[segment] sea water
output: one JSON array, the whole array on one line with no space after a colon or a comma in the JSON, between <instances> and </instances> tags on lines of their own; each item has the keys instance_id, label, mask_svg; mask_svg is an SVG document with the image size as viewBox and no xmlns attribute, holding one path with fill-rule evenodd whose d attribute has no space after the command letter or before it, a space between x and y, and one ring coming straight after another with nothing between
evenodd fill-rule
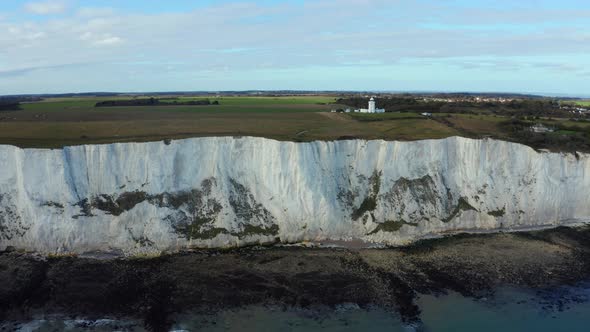
<instances>
[{"instance_id":1,"label":"sea water","mask_svg":"<svg viewBox=\"0 0 590 332\"><path fill-rule=\"evenodd\" d=\"M251 306L218 312L214 314L198 314L186 312L173 315L171 331L254 331L258 332L271 331L401 331L453 332L470 331L542 331L553 332L557 331L580 332L590 331L590 284L574 287L563 287L542 291L535 291L509 288L499 289L492 297L475 299L464 297L456 293L449 293L442 295L421 295L416 302L421 309L420 322L414 323L403 322L398 315L382 308L360 308L353 304L344 304L332 309L322 308L300 309L271 306ZM88 320L77 317L66 318L54 316L41 318L25 322L10 322L0 323L0 331L145 331L140 321L115 319Z\"/></svg>"},{"instance_id":2,"label":"sea water","mask_svg":"<svg viewBox=\"0 0 590 332\"><path fill-rule=\"evenodd\" d=\"M436 296L423 294L416 302L421 309L420 323L405 323L395 314L380 308L361 309L353 306L344 306L331 311L281 310L257 307L251 307L223 312L211 317L184 317L182 322L175 325L176 330L193 331L294 331L404 331L452 332L471 331L486 332L509 331L586 332L590 331L590 287L563 288L536 292L513 289L499 289L493 297L476 299L464 297L456 293Z\"/></svg>"},{"instance_id":3,"label":"sea water","mask_svg":"<svg viewBox=\"0 0 590 332\"><path fill-rule=\"evenodd\" d=\"M590 287L561 287L557 289L533 292L514 289L500 289L493 298L471 299L452 293L440 297L428 296L422 296L417 302L422 310L421 317L423 324L424 331L448 332L455 331L476 331L480 332L513 331L544 331L551 332L562 331L575 332L590 331Z\"/></svg>"}]
</instances>

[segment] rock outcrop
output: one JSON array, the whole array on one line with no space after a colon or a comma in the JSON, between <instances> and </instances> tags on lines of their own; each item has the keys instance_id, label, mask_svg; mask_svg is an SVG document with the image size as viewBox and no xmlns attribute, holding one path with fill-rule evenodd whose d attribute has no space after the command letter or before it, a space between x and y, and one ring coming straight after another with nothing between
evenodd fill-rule
<instances>
[{"instance_id":1,"label":"rock outcrop","mask_svg":"<svg viewBox=\"0 0 590 332\"><path fill-rule=\"evenodd\" d=\"M9 246L39 252L60 252L117 251L127 254L199 247L205 248L239 246L261 243L342 240L355 239L387 245L405 244L422 238L463 231L471 232L528 229L590 222L590 154L539 153L526 146L502 141L459 138L405 142L368 141L358 140L304 143L282 142L260 138L213 137L161 142L76 146L57 150L21 149L11 146L0 146L0 251Z\"/></svg>"}]
</instances>

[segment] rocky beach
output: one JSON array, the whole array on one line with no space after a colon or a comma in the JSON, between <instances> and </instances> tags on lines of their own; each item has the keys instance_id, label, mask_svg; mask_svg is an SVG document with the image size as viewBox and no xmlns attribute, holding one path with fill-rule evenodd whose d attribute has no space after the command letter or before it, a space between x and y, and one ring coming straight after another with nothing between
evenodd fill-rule
<instances>
[{"instance_id":1,"label":"rocky beach","mask_svg":"<svg viewBox=\"0 0 590 332\"><path fill-rule=\"evenodd\" d=\"M566 285L575 285L590 279L590 227L562 228L541 231L471 235L465 234L438 239L424 240L407 247L376 249L278 247L252 247L228 250L198 250L154 257L83 257L71 255L49 257L15 251L0 254L0 301L3 321L12 323L4 326L5 330L40 316L62 315L87 319L135 319L144 328L154 331L168 331L174 325L174 316L184 312L208 314L255 305L307 309L333 308L345 304L353 304L361 308L378 307L398 317L409 326L421 326L421 309L416 300L421 294L440 295L453 292L469 298L493 297L497 289L504 287L517 287L539 292ZM556 296L550 305L562 309L571 300L566 296Z\"/></svg>"}]
</instances>

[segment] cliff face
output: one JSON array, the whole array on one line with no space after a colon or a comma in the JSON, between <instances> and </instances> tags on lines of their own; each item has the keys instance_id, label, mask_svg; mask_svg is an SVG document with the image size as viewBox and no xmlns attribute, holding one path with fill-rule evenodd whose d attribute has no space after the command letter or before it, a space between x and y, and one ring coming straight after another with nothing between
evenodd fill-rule
<instances>
[{"instance_id":1,"label":"cliff face","mask_svg":"<svg viewBox=\"0 0 590 332\"><path fill-rule=\"evenodd\" d=\"M351 141L302 143L282 142L259 138L234 138L224 137L180 140L166 144L162 142L80 146L57 150L21 149L10 146L0 146L0 250L9 246L43 252L78 252L116 250L131 253L181 249L189 247L222 247L279 241L286 242L351 239L394 245L451 232L506 230L590 222L590 155L539 153L525 146L501 141L457 138L411 142Z\"/></svg>"}]
</instances>

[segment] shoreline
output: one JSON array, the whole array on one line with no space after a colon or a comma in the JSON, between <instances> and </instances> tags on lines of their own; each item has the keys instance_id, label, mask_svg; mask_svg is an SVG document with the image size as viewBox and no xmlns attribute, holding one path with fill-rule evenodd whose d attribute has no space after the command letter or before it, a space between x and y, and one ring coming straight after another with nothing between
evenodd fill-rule
<instances>
[{"instance_id":1,"label":"shoreline","mask_svg":"<svg viewBox=\"0 0 590 332\"><path fill-rule=\"evenodd\" d=\"M499 287L519 287L539 290L564 285L572 285L590 280L590 226L560 228L530 232L477 234L464 234L422 241L405 247L380 249L314 248L288 247L242 248L227 250L199 250L149 258L118 258L103 260L80 257L57 256L49 257L13 252L0 254L0 319L8 320L32 318L34 314L67 314L84 317L130 317L142 320L156 332L170 327L170 315L187 310L213 312L252 305L278 305L284 307L312 308L316 306L334 307L344 303L353 303L362 308L377 306L398 315L408 324L419 324L421 310L415 301L420 295L453 292L472 298L492 296Z\"/></svg>"},{"instance_id":2,"label":"shoreline","mask_svg":"<svg viewBox=\"0 0 590 332\"><path fill-rule=\"evenodd\" d=\"M590 221L575 221L569 223L551 224L532 226L527 226L499 229L462 229L436 234L426 234L407 243L398 245L388 245L376 242L371 242L356 238L348 239L307 241L290 243L286 242L271 242L264 244L255 244L215 248L197 247L181 249L174 251L163 251L156 253L142 253L129 255L123 252L115 250L99 250L79 253L73 252L31 252L8 246L4 251L0 251L0 255L4 253L17 252L21 254L34 255L46 258L51 257L55 258L68 257L103 260L153 258L186 254L198 252L228 252L244 250L263 250L283 248L314 249L344 249L354 251L360 250L381 249L397 250L407 248L425 242L457 237L502 234L510 234L547 231L563 228L579 228L590 227Z\"/></svg>"}]
</instances>

